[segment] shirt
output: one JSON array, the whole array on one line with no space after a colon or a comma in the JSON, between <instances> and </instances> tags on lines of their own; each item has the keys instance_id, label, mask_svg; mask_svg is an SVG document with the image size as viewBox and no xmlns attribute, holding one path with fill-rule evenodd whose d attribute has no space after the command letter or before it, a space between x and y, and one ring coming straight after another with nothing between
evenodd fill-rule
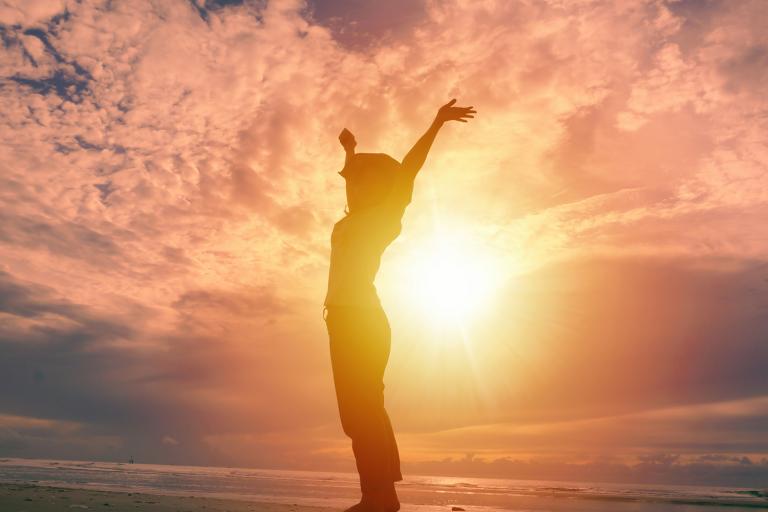
<instances>
[{"instance_id":1,"label":"shirt","mask_svg":"<svg viewBox=\"0 0 768 512\"><path fill-rule=\"evenodd\" d=\"M400 169L395 178L391 192L385 200L378 204L348 214L335 224L331 236L331 253L328 286L325 305L352 306L376 308L381 307L374 283L383 252L401 232L401 220L405 209L411 199L414 179L405 176Z\"/></svg>"}]
</instances>

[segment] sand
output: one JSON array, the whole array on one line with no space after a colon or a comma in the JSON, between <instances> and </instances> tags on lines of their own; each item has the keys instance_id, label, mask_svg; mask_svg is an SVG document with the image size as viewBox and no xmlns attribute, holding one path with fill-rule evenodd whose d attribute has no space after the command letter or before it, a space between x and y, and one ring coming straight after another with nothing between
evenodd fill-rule
<instances>
[{"instance_id":1,"label":"sand","mask_svg":"<svg viewBox=\"0 0 768 512\"><path fill-rule=\"evenodd\" d=\"M137 493L51 487L28 484L10 484L0 483L0 512L61 512L98 511L102 512L113 511L191 512L328 512L333 509L301 505L281 504L201 497L156 495Z\"/></svg>"}]
</instances>

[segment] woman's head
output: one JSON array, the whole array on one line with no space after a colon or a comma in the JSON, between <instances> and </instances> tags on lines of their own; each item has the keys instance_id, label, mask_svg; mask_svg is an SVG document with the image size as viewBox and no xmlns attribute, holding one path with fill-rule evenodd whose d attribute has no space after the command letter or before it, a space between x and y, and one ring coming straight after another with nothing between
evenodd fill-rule
<instances>
[{"instance_id":1,"label":"woman's head","mask_svg":"<svg viewBox=\"0 0 768 512\"><path fill-rule=\"evenodd\" d=\"M358 153L340 174L346 179L347 204L350 212L352 212L372 206L379 203L387 197L393 185L395 174L401 164L393 158L383 153Z\"/></svg>"}]
</instances>

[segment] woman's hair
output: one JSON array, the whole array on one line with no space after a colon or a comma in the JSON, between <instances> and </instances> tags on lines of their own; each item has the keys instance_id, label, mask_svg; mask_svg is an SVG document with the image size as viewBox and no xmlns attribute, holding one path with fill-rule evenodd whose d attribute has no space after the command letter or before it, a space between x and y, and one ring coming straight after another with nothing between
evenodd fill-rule
<instances>
[{"instance_id":1,"label":"woman's hair","mask_svg":"<svg viewBox=\"0 0 768 512\"><path fill-rule=\"evenodd\" d=\"M381 153L359 153L354 155L350 163L339 173L346 180L347 190L347 204L350 212L378 204L386 198L391 191L396 173L400 166L399 162L388 155Z\"/></svg>"}]
</instances>

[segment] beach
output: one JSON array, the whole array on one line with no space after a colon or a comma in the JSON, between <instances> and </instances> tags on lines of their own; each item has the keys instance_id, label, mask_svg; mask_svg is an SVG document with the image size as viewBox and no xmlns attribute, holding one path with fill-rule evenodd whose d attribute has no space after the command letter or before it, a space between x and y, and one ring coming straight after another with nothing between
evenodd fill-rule
<instances>
[{"instance_id":1,"label":"beach","mask_svg":"<svg viewBox=\"0 0 768 512\"><path fill-rule=\"evenodd\" d=\"M342 511L360 499L356 474L345 473L99 462L20 459L0 459L0 512L41 512L91 510L132 510L168 512L303 512ZM768 509L768 492L764 489L688 486L616 484L585 482L536 481L426 476L407 476L397 487L403 512L430 512L548 511L557 512L659 512L730 511Z\"/></svg>"},{"instance_id":2,"label":"beach","mask_svg":"<svg viewBox=\"0 0 768 512\"><path fill-rule=\"evenodd\" d=\"M0 512L69 512L81 510L118 511L138 510L152 512L326 512L344 510L339 507L304 505L254 501L246 499L230 499L188 495L190 496L68 488L31 484L18 484L0 483ZM404 503L401 510L406 511L430 512L447 511L487 512L492 510L598 512L621 511L656 511L669 510L670 503L652 503L629 500L573 500L548 497L519 496L515 499L516 505L501 508L482 506L459 507L453 506L423 505ZM740 506L728 506L703 503L678 503L672 510L679 512L741 510ZM744 509L768 508L759 504L746 505Z\"/></svg>"}]
</instances>

